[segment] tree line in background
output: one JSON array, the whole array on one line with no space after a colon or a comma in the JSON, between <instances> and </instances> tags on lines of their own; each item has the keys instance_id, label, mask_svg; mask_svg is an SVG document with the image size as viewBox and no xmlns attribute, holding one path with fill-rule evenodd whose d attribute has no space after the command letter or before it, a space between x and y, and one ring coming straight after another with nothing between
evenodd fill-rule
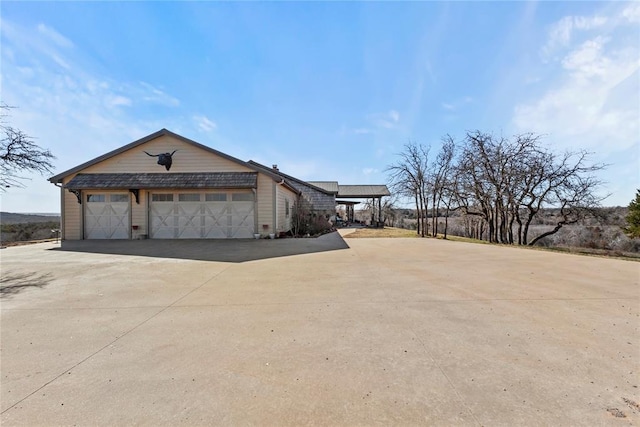
<instances>
[{"instance_id":1,"label":"tree line in background","mask_svg":"<svg viewBox=\"0 0 640 427\"><path fill-rule=\"evenodd\" d=\"M0 243L4 244L14 242L48 239L52 238L59 237L60 222L58 218L54 219L56 220L19 223L4 223L4 219L0 226Z\"/></svg>"},{"instance_id":2,"label":"tree line in background","mask_svg":"<svg viewBox=\"0 0 640 427\"><path fill-rule=\"evenodd\" d=\"M477 130L468 133L459 141L448 135L444 136L440 150L432 158L429 147L411 142L405 145L396 162L387 167L391 187L396 194L413 201L417 215L416 231L422 236L435 236L440 232L438 217L443 213L445 221L442 233L447 236L449 215L455 211L465 217L467 237L507 244L532 245L556 233L564 226L577 223L595 214L606 196L599 195L598 191L602 183L595 175L607 165L589 162L589 153L585 151L556 152L543 145L541 136L531 133L520 134L509 138ZM532 225L541 212L553 208L556 213L555 223L547 229L532 234Z\"/></svg>"}]
</instances>

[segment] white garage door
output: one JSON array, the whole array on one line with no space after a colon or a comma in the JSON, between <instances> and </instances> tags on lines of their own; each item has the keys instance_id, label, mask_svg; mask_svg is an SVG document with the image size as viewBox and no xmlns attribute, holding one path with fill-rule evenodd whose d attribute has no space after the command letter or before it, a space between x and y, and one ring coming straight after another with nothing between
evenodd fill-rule
<instances>
[{"instance_id":1,"label":"white garage door","mask_svg":"<svg viewBox=\"0 0 640 427\"><path fill-rule=\"evenodd\" d=\"M129 239L129 206L130 206L128 193L90 193L86 195L84 207L84 219L85 239Z\"/></svg>"},{"instance_id":2,"label":"white garage door","mask_svg":"<svg viewBox=\"0 0 640 427\"><path fill-rule=\"evenodd\" d=\"M151 238L162 239L197 238L252 238L254 231L254 193L249 191L232 192L173 193L151 193L150 210Z\"/></svg>"}]
</instances>

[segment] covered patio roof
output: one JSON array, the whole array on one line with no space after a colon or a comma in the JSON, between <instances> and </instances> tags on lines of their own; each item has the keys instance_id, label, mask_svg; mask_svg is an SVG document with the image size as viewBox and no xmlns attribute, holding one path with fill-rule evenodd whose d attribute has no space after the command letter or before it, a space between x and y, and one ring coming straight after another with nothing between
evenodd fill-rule
<instances>
[{"instance_id":1,"label":"covered patio roof","mask_svg":"<svg viewBox=\"0 0 640 427\"><path fill-rule=\"evenodd\" d=\"M336 197L343 198L377 198L385 196L390 196L390 192L386 185L342 185L335 181L309 181L310 184L336 194Z\"/></svg>"},{"instance_id":2,"label":"covered patio roof","mask_svg":"<svg viewBox=\"0 0 640 427\"><path fill-rule=\"evenodd\" d=\"M386 185L342 185L338 185L338 190L337 197L344 198L377 198L385 196L390 196L390 193Z\"/></svg>"}]
</instances>

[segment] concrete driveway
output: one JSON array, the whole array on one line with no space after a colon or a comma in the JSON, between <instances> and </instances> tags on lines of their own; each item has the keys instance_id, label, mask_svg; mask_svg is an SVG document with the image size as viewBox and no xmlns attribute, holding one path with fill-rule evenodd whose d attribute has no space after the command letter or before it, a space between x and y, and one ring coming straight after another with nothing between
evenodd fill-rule
<instances>
[{"instance_id":1,"label":"concrete driveway","mask_svg":"<svg viewBox=\"0 0 640 427\"><path fill-rule=\"evenodd\" d=\"M637 425L640 421L640 264L635 262L427 239L344 239L335 234L336 247L293 255L255 257L245 262L202 261L179 255L170 258L53 250L55 243L2 249L1 350L1 425L447 425Z\"/></svg>"}]
</instances>

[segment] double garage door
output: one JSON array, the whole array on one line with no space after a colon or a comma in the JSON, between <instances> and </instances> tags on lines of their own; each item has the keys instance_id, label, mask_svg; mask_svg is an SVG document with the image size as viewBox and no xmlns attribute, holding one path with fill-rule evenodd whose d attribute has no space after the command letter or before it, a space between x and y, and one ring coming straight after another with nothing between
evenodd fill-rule
<instances>
[{"instance_id":1,"label":"double garage door","mask_svg":"<svg viewBox=\"0 0 640 427\"><path fill-rule=\"evenodd\" d=\"M254 233L254 192L250 191L220 192L155 192L150 195L150 207L149 220L150 238L160 239L201 238L252 238Z\"/></svg>"},{"instance_id":2,"label":"double garage door","mask_svg":"<svg viewBox=\"0 0 640 427\"><path fill-rule=\"evenodd\" d=\"M253 238L255 226L254 213L254 192L250 191L218 192L152 192L149 199L149 237L157 239L204 238ZM126 193L85 193L84 214L84 239L129 239L131 227L130 218L130 195Z\"/></svg>"}]
</instances>

